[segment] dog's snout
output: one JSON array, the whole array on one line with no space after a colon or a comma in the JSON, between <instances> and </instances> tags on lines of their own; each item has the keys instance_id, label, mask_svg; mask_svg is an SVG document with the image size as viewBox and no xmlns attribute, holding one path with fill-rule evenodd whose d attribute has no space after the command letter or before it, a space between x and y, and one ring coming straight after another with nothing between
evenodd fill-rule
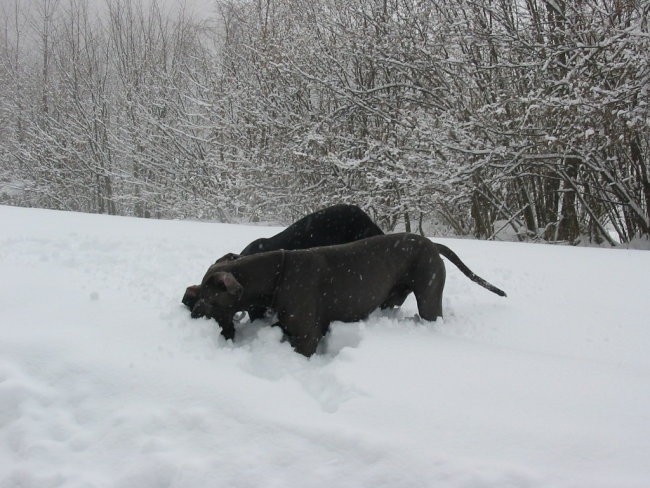
<instances>
[{"instance_id":1,"label":"dog's snout","mask_svg":"<svg viewBox=\"0 0 650 488\"><path fill-rule=\"evenodd\" d=\"M203 300L199 300L194 306L192 309L191 313L191 317L194 318L198 318L202 317L206 315L206 310L205 301Z\"/></svg>"}]
</instances>

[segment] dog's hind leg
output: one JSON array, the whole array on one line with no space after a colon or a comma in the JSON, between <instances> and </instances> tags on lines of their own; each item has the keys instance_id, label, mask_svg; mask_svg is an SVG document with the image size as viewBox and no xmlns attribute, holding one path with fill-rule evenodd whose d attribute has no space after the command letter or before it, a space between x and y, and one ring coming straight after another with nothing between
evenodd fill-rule
<instances>
[{"instance_id":1,"label":"dog's hind leg","mask_svg":"<svg viewBox=\"0 0 650 488\"><path fill-rule=\"evenodd\" d=\"M435 282L432 286L420 291L416 290L415 295L418 307L418 311L421 318L431 321L435 321L438 317L442 317L442 296L444 285L444 280L441 282Z\"/></svg>"},{"instance_id":2,"label":"dog's hind leg","mask_svg":"<svg viewBox=\"0 0 650 488\"><path fill-rule=\"evenodd\" d=\"M426 320L435 321L438 317L442 317L442 298L446 275L444 265L440 259L439 264L432 269L429 267L421 272L419 277L415 280L414 291L420 317Z\"/></svg>"},{"instance_id":3,"label":"dog's hind leg","mask_svg":"<svg viewBox=\"0 0 650 488\"><path fill-rule=\"evenodd\" d=\"M397 287L392 290L390 294L387 298L381 305L382 310L386 309L390 309L395 307L399 307L403 304L407 297L411 293L411 289L404 287Z\"/></svg>"}]
</instances>

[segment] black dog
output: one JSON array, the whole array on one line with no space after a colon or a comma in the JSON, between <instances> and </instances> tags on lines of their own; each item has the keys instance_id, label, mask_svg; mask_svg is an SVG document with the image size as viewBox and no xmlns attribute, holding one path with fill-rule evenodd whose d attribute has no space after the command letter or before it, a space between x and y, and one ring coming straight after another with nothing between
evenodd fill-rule
<instances>
[{"instance_id":1,"label":"black dog","mask_svg":"<svg viewBox=\"0 0 650 488\"><path fill-rule=\"evenodd\" d=\"M250 243L239 255L244 256L282 249L287 250L306 249L315 247L342 244L374 236L383 234L382 230L377 226L365 212L355 205L339 204L323 209L303 217L281 232L269 238L260 238Z\"/></svg>"},{"instance_id":2,"label":"black dog","mask_svg":"<svg viewBox=\"0 0 650 488\"><path fill-rule=\"evenodd\" d=\"M342 244L378 235L383 235L382 231L363 210L354 205L338 204L318 211L302 218L291 225L281 232L269 238L257 239L246 246L240 255L229 254L219 259L216 263L259 253L283 249L288 250L305 249L315 247ZM187 288L182 301L188 308L193 309L200 289L199 285L192 285ZM266 311L265 307L252 307L248 310L250 321L264 317Z\"/></svg>"},{"instance_id":3,"label":"black dog","mask_svg":"<svg viewBox=\"0 0 650 488\"><path fill-rule=\"evenodd\" d=\"M223 260L211 266L202 280L192 312L192 317L205 316L215 319L221 327L223 336L232 339L234 335L233 317L236 312L254 307L270 307L278 313L280 325L296 351L308 357L314 353L320 340L326 333L332 321L358 321L383 304L390 302L402 302L409 293L414 292L421 318L431 321L442 315L442 296L445 280L445 268L440 254L446 257L473 281L501 296L507 295L470 271L452 250L415 234L404 233L373 237L347 244L294 251L276 251L230 260Z\"/></svg>"}]
</instances>

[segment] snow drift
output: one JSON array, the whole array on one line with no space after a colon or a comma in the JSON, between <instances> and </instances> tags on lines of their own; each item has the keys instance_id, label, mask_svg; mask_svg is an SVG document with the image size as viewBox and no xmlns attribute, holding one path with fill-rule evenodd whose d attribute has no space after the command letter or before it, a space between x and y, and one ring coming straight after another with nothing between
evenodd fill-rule
<instances>
[{"instance_id":1,"label":"snow drift","mask_svg":"<svg viewBox=\"0 0 650 488\"><path fill-rule=\"evenodd\" d=\"M208 265L225 252L238 251L254 238L271 235L277 228L122 218L5 207L0 208L0 487L333 487L650 487L650 343L648 278L650 252L436 239L455 250L473 271L506 290L509 298L499 298L473 283L449 263L444 302L445 321L424 324L411 319L417 310L411 296L398 313L374 313L368 320L352 324L335 323L319 354L308 360L292 351L277 329L258 324L241 324L235 343L224 341L212 320L192 320L180 301L186 285L199 281Z\"/></svg>"}]
</instances>

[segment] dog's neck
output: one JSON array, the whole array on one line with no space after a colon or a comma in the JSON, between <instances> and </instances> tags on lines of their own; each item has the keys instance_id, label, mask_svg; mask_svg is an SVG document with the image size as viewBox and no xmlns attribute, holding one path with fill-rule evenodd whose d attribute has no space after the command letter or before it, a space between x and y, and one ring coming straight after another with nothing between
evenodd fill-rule
<instances>
[{"instance_id":1,"label":"dog's neck","mask_svg":"<svg viewBox=\"0 0 650 488\"><path fill-rule=\"evenodd\" d=\"M286 251L280 250L248 256L232 262L237 267L236 276L240 281L244 288L244 300L249 301L248 305L272 307L275 303L278 288L281 284L284 271L284 267Z\"/></svg>"},{"instance_id":2,"label":"dog's neck","mask_svg":"<svg viewBox=\"0 0 650 488\"><path fill-rule=\"evenodd\" d=\"M286 257L286 250L280 250L281 254L281 258L280 265L277 275L276 283L275 283L273 295L271 303L271 308L275 309L277 298L278 292L282 282L284 275L284 269Z\"/></svg>"}]
</instances>

